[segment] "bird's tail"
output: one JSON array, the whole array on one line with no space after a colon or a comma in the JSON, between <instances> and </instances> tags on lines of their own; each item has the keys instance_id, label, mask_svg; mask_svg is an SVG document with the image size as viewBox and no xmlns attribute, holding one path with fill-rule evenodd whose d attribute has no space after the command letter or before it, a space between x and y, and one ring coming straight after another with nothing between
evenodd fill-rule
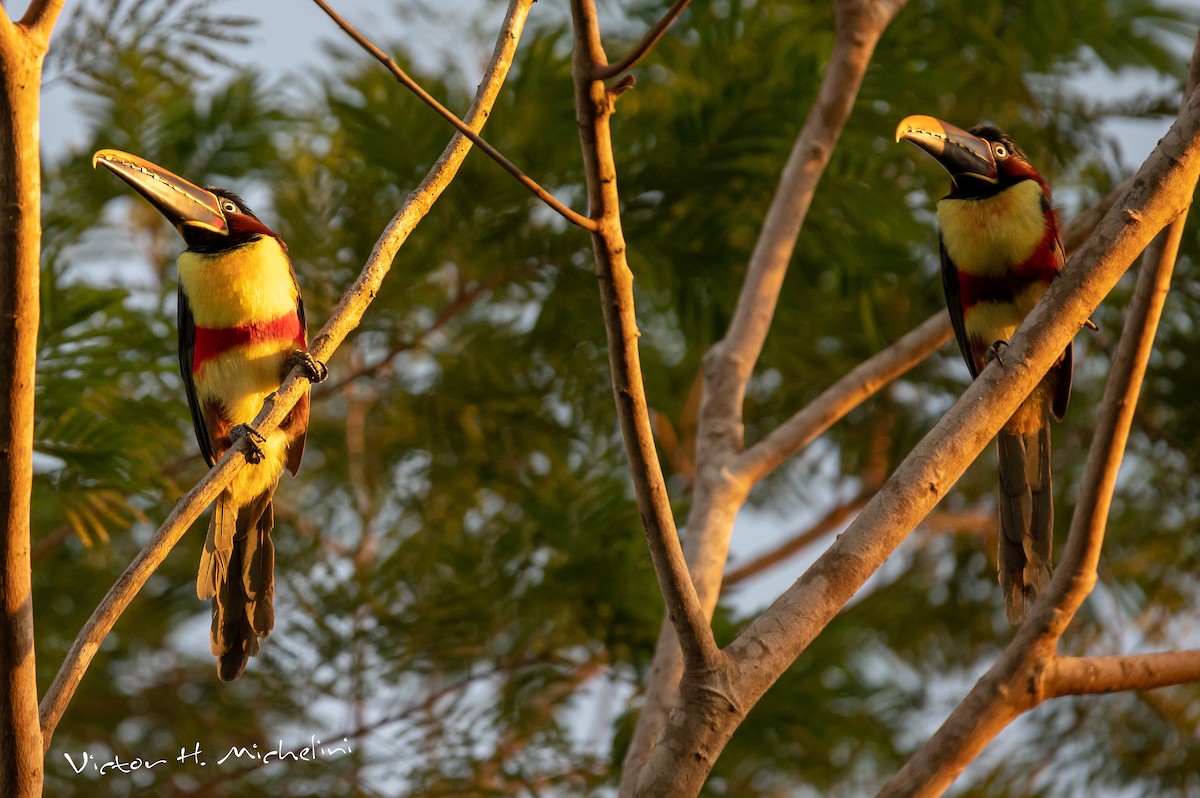
<instances>
[{"instance_id":1,"label":"bird's tail","mask_svg":"<svg viewBox=\"0 0 1200 798\"><path fill-rule=\"evenodd\" d=\"M215 504L197 578L197 593L200 599L212 599L211 651L216 658L219 678L226 682L236 680L243 672L249 657L259 653L259 639L268 636L274 625L273 595L274 548L269 535L273 526L273 487L239 508L228 492L222 493Z\"/></svg>"},{"instance_id":2,"label":"bird's tail","mask_svg":"<svg viewBox=\"0 0 1200 798\"><path fill-rule=\"evenodd\" d=\"M1019 623L1024 620L1027 610L1037 599L1052 564L1053 506L1050 465L1050 432L1048 423L1043 423L1035 431L1024 434L1002 430L997 437L1000 485L999 578L1010 622Z\"/></svg>"}]
</instances>

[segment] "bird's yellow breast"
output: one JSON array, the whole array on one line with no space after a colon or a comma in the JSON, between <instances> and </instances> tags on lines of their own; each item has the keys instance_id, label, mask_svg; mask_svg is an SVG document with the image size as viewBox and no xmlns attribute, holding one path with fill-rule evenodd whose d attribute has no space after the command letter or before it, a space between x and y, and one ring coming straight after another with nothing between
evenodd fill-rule
<instances>
[{"instance_id":1,"label":"bird's yellow breast","mask_svg":"<svg viewBox=\"0 0 1200 798\"><path fill-rule=\"evenodd\" d=\"M1044 239L1047 227L1042 186L1034 180L1023 180L990 197L967 199L943 199L937 203L938 224L947 254L959 270L981 276L1002 276L1010 269L1028 259Z\"/></svg>"},{"instance_id":2,"label":"bird's yellow breast","mask_svg":"<svg viewBox=\"0 0 1200 798\"><path fill-rule=\"evenodd\" d=\"M188 300L196 325L207 327L233 327L256 321L270 320L295 311L298 300L298 289L291 271L290 261L277 240L270 236L263 236L244 245L228 251L210 254L185 251L178 260L180 284Z\"/></svg>"}]
</instances>

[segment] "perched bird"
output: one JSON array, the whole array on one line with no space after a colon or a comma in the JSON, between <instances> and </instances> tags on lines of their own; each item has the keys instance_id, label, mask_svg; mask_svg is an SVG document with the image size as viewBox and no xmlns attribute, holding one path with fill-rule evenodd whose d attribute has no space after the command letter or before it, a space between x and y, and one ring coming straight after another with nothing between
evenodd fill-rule
<instances>
[{"instance_id":1,"label":"perched bird","mask_svg":"<svg viewBox=\"0 0 1200 798\"><path fill-rule=\"evenodd\" d=\"M951 176L951 193L936 203L943 284L956 338L972 378L978 376L989 359L997 355L1063 267L1065 259L1048 184L1009 137L992 126L978 126L966 131L928 116L905 117L896 130L896 140L907 139L934 157ZM1051 566L1053 519L1049 415L1061 422L1068 403L1072 377L1071 344L997 435L1000 490L999 578L1010 622L1019 623L1037 597Z\"/></svg>"},{"instance_id":2,"label":"perched bird","mask_svg":"<svg viewBox=\"0 0 1200 798\"><path fill-rule=\"evenodd\" d=\"M308 356L303 303L284 243L234 193L216 188L203 189L139 157L111 149L95 153L92 165L102 164L134 188L173 224L188 247L179 257L178 324L180 369L200 450L210 468L238 438L250 437L248 460L256 465L242 469L215 502L196 583L199 598L212 600L211 646L221 681L237 680L274 625L274 550L270 535L273 525L272 498L284 467L295 475L301 463L309 417L309 396L305 394L281 425L265 438L248 426L261 409L265 398L277 389L294 364L303 363L311 382L325 378L325 367Z\"/></svg>"}]
</instances>

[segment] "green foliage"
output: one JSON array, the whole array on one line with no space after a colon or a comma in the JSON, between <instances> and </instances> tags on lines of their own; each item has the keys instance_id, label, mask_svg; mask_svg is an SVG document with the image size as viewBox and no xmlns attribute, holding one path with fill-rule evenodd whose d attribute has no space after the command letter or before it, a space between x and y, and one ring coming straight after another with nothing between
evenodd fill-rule
<instances>
[{"instance_id":1,"label":"green foliage","mask_svg":"<svg viewBox=\"0 0 1200 798\"><path fill-rule=\"evenodd\" d=\"M663 615L617 433L589 243L476 153L404 248L362 326L331 362L331 382L316 388L305 465L277 498L278 630L238 684L217 684L205 641L208 609L193 596L199 531L186 538L108 636L55 737L47 765L47 795L587 794L614 785ZM80 7L55 39L54 69L80 92L80 147L52 160L45 177L45 258L38 398L35 577L39 682L46 686L85 617L176 499L202 473L174 363L174 232L115 181L90 169L90 153L103 146L130 150L191 178L243 190L291 248L314 332L357 272L385 224L437 157L451 131L368 58L340 47L304 96L280 91L238 58L246 24L215 3L112 0ZM853 366L942 307L929 209L945 178L890 138L905 114L933 113L965 126L986 118L1009 129L1064 197L1094 198L1116 182L1109 121L1126 116L1160 121L1176 100L1096 100L1079 76L1160 73L1176 87L1194 18L1148 0L985 2L913 0L886 35L805 225L746 408L746 439L759 439ZM695 379L704 351L723 334L778 175L818 88L833 38L831 4L734 1L694 5L637 71L638 86L619 100L615 129L624 226L637 281L644 367L680 519L686 516ZM918 532L766 696L721 755L705 795L865 795L899 765L1008 639L987 534ZM1073 654L1180 645L1196 607L1199 416L1192 342L1198 312L1191 232L1114 512L1100 592L1065 644ZM1121 789L1180 796L1196 789L1195 689L1060 703L1041 708L961 778L960 795L1101 794ZM793 528L901 459L961 390L966 374L952 348L858 410L754 493L751 528ZM564 29L547 24L528 34L485 134L506 155L579 209L584 202ZM1102 333L1082 338L1073 408L1054 435L1062 536L1127 291L1123 284L1097 316ZM173 761L181 746L291 745L314 735L355 749L307 766L245 763L201 770ZM62 753L166 757L168 764L133 776L74 775ZM939 509L989 515L995 469L986 455ZM474 78L413 73L450 108L465 108ZM645 0L620 25L635 38L669 3ZM719 608L718 639L729 640L745 621L745 599Z\"/></svg>"}]
</instances>

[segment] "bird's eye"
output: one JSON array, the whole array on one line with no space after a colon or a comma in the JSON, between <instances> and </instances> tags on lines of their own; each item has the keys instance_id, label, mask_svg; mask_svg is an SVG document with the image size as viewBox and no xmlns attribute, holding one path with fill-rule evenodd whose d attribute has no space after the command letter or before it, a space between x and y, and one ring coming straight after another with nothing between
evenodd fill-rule
<instances>
[{"instance_id":1,"label":"bird's eye","mask_svg":"<svg viewBox=\"0 0 1200 798\"><path fill-rule=\"evenodd\" d=\"M995 144L993 148L993 153L996 159L1004 159L1010 154L1006 146L1002 144Z\"/></svg>"},{"instance_id":2,"label":"bird's eye","mask_svg":"<svg viewBox=\"0 0 1200 798\"><path fill-rule=\"evenodd\" d=\"M238 209L237 205L233 202L229 200L224 201L221 207L224 212L229 213L237 213Z\"/></svg>"}]
</instances>

